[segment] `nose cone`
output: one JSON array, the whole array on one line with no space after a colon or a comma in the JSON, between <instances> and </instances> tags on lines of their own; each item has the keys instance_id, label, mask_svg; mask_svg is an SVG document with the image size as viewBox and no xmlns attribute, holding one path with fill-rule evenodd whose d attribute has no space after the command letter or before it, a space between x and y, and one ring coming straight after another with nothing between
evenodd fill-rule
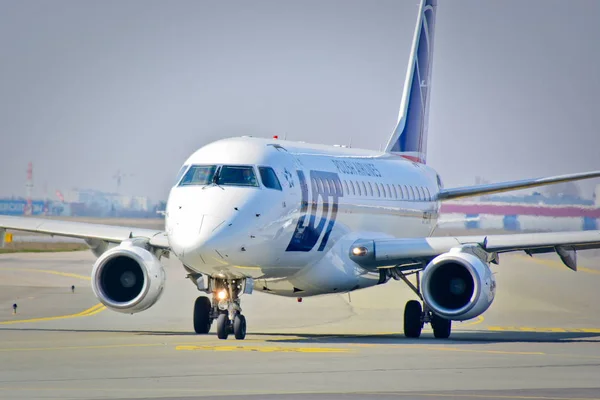
<instances>
[{"instance_id":1,"label":"nose cone","mask_svg":"<svg viewBox=\"0 0 600 400\"><path fill-rule=\"evenodd\" d=\"M184 218L172 228L169 237L173 251L181 258L192 264L203 260L198 260L202 253L208 254L212 253L222 245L223 238L228 236L225 232L227 227L233 226L234 219L234 215L221 215L217 216L204 214L200 214L193 218Z\"/></svg>"},{"instance_id":2,"label":"nose cone","mask_svg":"<svg viewBox=\"0 0 600 400\"><path fill-rule=\"evenodd\" d=\"M199 232L196 238L190 246L198 251L217 248L222 240L223 237L228 235L225 232L227 227L232 226L235 219L233 215L223 215L219 216L203 215Z\"/></svg>"},{"instance_id":3,"label":"nose cone","mask_svg":"<svg viewBox=\"0 0 600 400\"><path fill-rule=\"evenodd\" d=\"M185 198L174 196L169 201L169 208L167 230L171 248L176 255L188 266L201 265L222 265L228 263L227 250L238 243L256 223L251 217L261 212L261 205L258 191L253 190L230 188L223 190L217 187L213 187L202 190L194 190L184 189Z\"/></svg>"}]
</instances>

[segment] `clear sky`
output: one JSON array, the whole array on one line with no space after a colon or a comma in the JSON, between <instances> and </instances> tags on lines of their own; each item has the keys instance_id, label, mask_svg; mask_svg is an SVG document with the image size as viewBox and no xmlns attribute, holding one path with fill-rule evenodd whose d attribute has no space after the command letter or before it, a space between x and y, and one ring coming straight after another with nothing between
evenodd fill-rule
<instances>
[{"instance_id":1,"label":"clear sky","mask_svg":"<svg viewBox=\"0 0 600 400\"><path fill-rule=\"evenodd\" d=\"M184 159L197 148L217 138L242 135L269 136L277 134L288 139L335 144L376 149L385 144L396 122L417 11L417 0L189 1L126 0L86 1L0 0L0 195L24 194L27 162L34 162L34 196L80 186L115 191L117 170L134 176L123 178L122 192L165 199L173 179ZM596 0L439 0L436 29L427 162L439 170L447 187L472 184L478 174L491 182L600 169L600 1ZM581 186L589 193L598 179Z\"/></svg>"}]
</instances>

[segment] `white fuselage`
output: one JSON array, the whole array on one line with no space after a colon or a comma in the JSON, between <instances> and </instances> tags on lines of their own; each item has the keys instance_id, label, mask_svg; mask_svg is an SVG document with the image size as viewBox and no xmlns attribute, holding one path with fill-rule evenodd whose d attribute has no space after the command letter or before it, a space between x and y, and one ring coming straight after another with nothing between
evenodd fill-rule
<instances>
[{"instance_id":1,"label":"white fuselage","mask_svg":"<svg viewBox=\"0 0 600 400\"><path fill-rule=\"evenodd\" d=\"M279 295L299 297L350 291L379 283L379 274L366 271L349 259L349 247L357 238L420 237L431 235L438 217L439 203L434 201L441 185L437 173L427 166L387 153L330 146L309 145L287 141L243 137L216 141L198 150L185 162L179 177L185 176L189 166L250 166L255 172L256 186L248 186L210 183L183 185L175 184L169 196L166 213L166 230L172 250L187 268L200 273L220 277L250 277L255 279L255 289ZM282 188L267 188L258 167L272 167Z\"/></svg>"}]
</instances>

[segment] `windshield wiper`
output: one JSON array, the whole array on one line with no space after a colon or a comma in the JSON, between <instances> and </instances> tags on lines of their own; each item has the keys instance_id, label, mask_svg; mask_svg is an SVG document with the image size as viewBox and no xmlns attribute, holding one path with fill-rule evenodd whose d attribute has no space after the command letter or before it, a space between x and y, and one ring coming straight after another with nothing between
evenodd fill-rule
<instances>
[{"instance_id":1,"label":"windshield wiper","mask_svg":"<svg viewBox=\"0 0 600 400\"><path fill-rule=\"evenodd\" d=\"M202 187L203 191L206 188L211 186L214 185L218 187L223 190L225 189L218 184L218 179L221 168L219 167L215 172L212 179L210 184Z\"/></svg>"}]
</instances>

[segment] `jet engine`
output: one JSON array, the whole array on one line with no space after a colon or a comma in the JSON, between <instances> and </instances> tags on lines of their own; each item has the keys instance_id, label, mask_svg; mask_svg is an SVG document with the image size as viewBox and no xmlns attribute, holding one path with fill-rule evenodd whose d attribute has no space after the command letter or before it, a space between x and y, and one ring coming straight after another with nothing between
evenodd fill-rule
<instances>
[{"instance_id":1,"label":"jet engine","mask_svg":"<svg viewBox=\"0 0 600 400\"><path fill-rule=\"evenodd\" d=\"M496 284L494 277L487 263L476 256L458 249L454 249L449 252L440 255L433 259L424 269L421 282L421 288L424 302L430 308L433 313L450 320L467 320L478 316L487 310L494 300Z\"/></svg>"},{"instance_id":2,"label":"jet engine","mask_svg":"<svg viewBox=\"0 0 600 400\"><path fill-rule=\"evenodd\" d=\"M141 243L130 239L117 246L103 252L94 265L91 278L92 288L98 299L108 308L118 312L133 314L147 309L156 303L162 294L166 278L165 271L158 258Z\"/></svg>"}]
</instances>

